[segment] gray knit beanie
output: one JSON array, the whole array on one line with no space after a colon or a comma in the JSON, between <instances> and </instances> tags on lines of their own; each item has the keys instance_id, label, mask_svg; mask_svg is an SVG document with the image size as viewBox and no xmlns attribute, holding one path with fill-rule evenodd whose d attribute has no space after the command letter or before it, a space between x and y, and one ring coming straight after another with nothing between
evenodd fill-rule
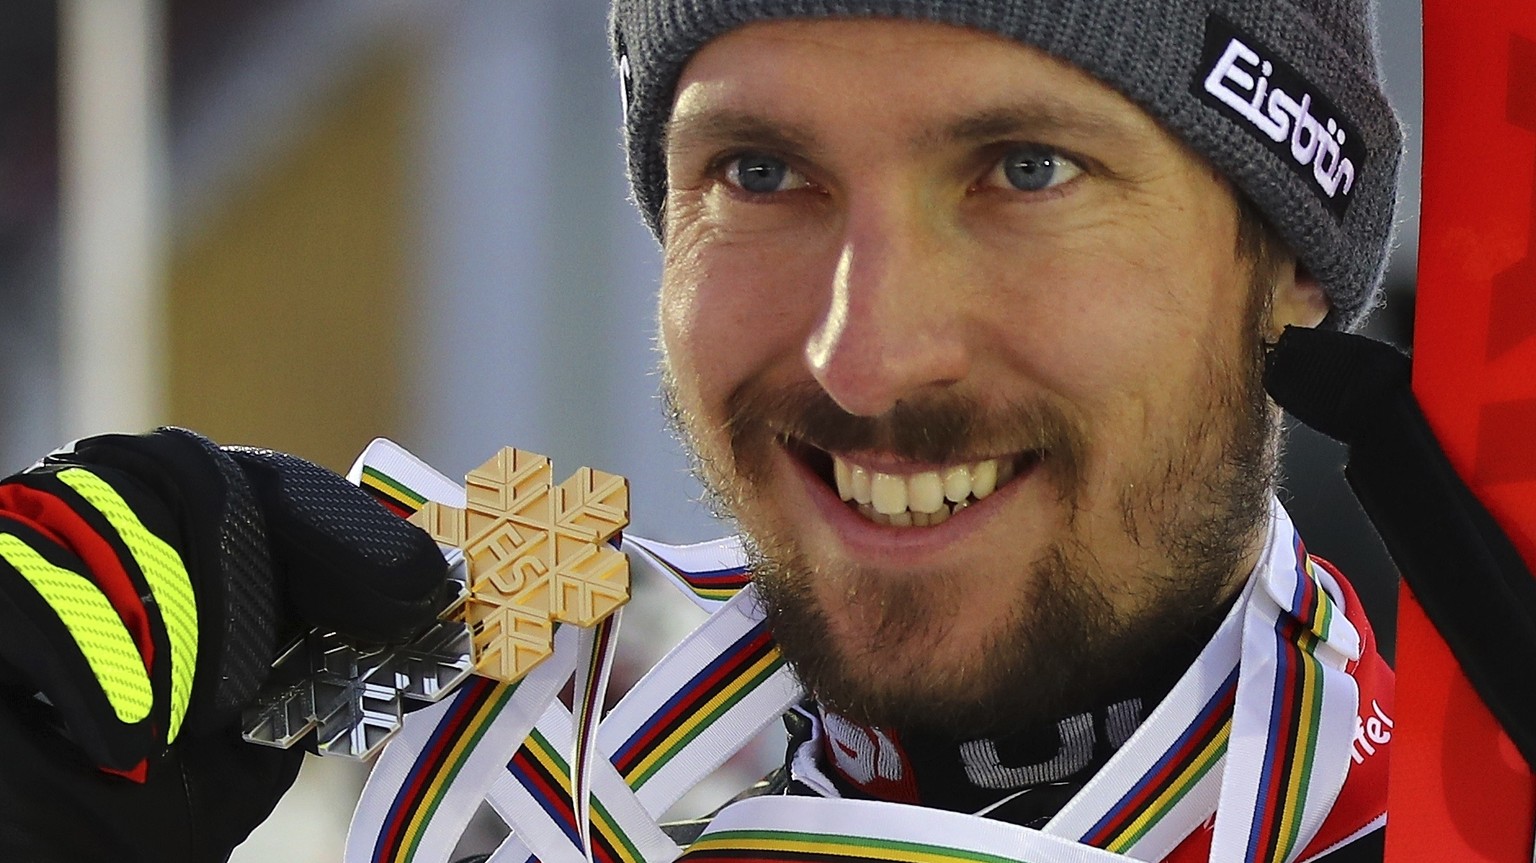
<instances>
[{"instance_id":1,"label":"gray knit beanie","mask_svg":"<svg viewBox=\"0 0 1536 863\"><path fill-rule=\"evenodd\" d=\"M1333 306L1324 326L1353 330L1376 305L1392 233L1396 180L1402 149L1401 129L1381 90L1370 0L614 0L611 13L612 45L624 89L627 154L635 198L650 228L660 236L660 212L666 193L665 159L659 145L682 68L697 49L718 35L751 22L775 18L884 17L928 20L990 31L1042 49L1089 72L1129 97L1222 171L1262 211L1323 286Z\"/></svg>"}]
</instances>

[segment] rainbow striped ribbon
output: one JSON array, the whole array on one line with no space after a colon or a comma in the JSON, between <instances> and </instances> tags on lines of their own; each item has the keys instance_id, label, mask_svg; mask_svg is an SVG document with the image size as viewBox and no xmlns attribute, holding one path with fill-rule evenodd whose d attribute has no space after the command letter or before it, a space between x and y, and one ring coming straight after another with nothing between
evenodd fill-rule
<instances>
[{"instance_id":1,"label":"rainbow striped ribbon","mask_svg":"<svg viewBox=\"0 0 1536 863\"><path fill-rule=\"evenodd\" d=\"M556 653L517 683L508 685L473 676L454 696L410 715L396 739L388 745L368 779L349 830L344 857L345 863L437 863L447 860L469 820L500 774L506 758L528 735L546 705L554 700L574 669L575 627L560 627L556 633ZM486 758L496 752L504 753L500 758Z\"/></svg>"},{"instance_id":2,"label":"rainbow striped ribbon","mask_svg":"<svg viewBox=\"0 0 1536 863\"><path fill-rule=\"evenodd\" d=\"M756 861L792 863L848 863L852 860L889 861L893 863L1126 863L1123 856L1027 828L956 812L887 802L809 797L756 797L727 806L680 859L680 863L750 863Z\"/></svg>"},{"instance_id":3,"label":"rainbow striped ribbon","mask_svg":"<svg viewBox=\"0 0 1536 863\"><path fill-rule=\"evenodd\" d=\"M1325 570L1314 567L1282 510L1276 520L1288 542L1271 542L1268 577L1260 580L1264 595L1251 602L1243 634L1243 656L1270 656L1274 661L1249 663L1240 677L1233 723L1232 758L1224 779L1219 811L1242 812L1247 815L1217 819L1212 858L1250 863L1288 863L1295 860L1320 828L1344 782L1350 762L1350 731L1358 706L1358 689L1347 668L1361 656L1360 635L1337 608L1339 590Z\"/></svg>"},{"instance_id":4,"label":"rainbow striped ribbon","mask_svg":"<svg viewBox=\"0 0 1536 863\"><path fill-rule=\"evenodd\" d=\"M349 481L363 489L391 510L404 516L412 515L429 500L462 509L466 503L465 490L461 484L450 479L419 459L397 443L385 438L375 438L359 455L346 476Z\"/></svg>"},{"instance_id":5,"label":"rainbow striped ribbon","mask_svg":"<svg viewBox=\"0 0 1536 863\"><path fill-rule=\"evenodd\" d=\"M630 555L632 561L641 564L670 582L697 605L707 611L713 612L734 596L750 582L750 575L740 538L735 536L688 545L671 545L640 537L626 536L620 549Z\"/></svg>"},{"instance_id":6,"label":"rainbow striped ribbon","mask_svg":"<svg viewBox=\"0 0 1536 863\"><path fill-rule=\"evenodd\" d=\"M1340 595L1327 573L1312 566L1283 507L1272 503L1271 538L1256 574L1193 667L1126 745L1044 830L1143 860L1162 860L1197 824L1216 814L1212 859L1264 863L1293 861L1318 829L1342 785L1349 762L1349 745L1358 689L1344 666L1360 656L1360 638L1329 594Z\"/></svg>"},{"instance_id":7,"label":"rainbow striped ribbon","mask_svg":"<svg viewBox=\"0 0 1536 863\"><path fill-rule=\"evenodd\" d=\"M761 729L803 697L803 690L780 654L760 616L755 592L749 585L662 659L619 703L600 728L600 742L619 774L638 796L645 809L659 817L689 789L723 763Z\"/></svg>"},{"instance_id":8,"label":"rainbow striped ribbon","mask_svg":"<svg viewBox=\"0 0 1536 863\"><path fill-rule=\"evenodd\" d=\"M1235 667L1210 698L1202 705L1194 720L1152 766L1081 838L1084 843L1118 853L1130 854L1134 850L1156 860L1147 850L1151 846L1166 846L1170 851L1186 837L1190 818L1176 816L1181 804L1188 804L1193 811L1203 812L1213 808L1213 789L1207 778L1219 778L1230 735L1237 680ZM1156 836L1159 827L1171 827L1164 838Z\"/></svg>"},{"instance_id":9,"label":"rainbow striped ribbon","mask_svg":"<svg viewBox=\"0 0 1536 863\"><path fill-rule=\"evenodd\" d=\"M596 738L614 658L622 607L590 629L580 631L576 676L573 688L573 733L569 797L574 803L573 815L583 858L590 862L594 859L591 838L591 785L593 754L596 748Z\"/></svg>"},{"instance_id":10,"label":"rainbow striped ribbon","mask_svg":"<svg viewBox=\"0 0 1536 863\"><path fill-rule=\"evenodd\" d=\"M1242 630L1256 586L1251 580L1195 663L1116 754L1044 828L1044 832L1142 860L1161 860L1181 843L1194 828L1216 812L1231 733L1238 686Z\"/></svg>"},{"instance_id":11,"label":"rainbow striped ribbon","mask_svg":"<svg viewBox=\"0 0 1536 863\"><path fill-rule=\"evenodd\" d=\"M627 694L598 728L598 750L615 753L609 763L595 763L593 805L610 813L611 829L594 817L593 854L600 858L625 844L641 847L645 835L672 804L804 695L755 614L756 598L748 587L675 648ZM573 821L552 830L547 821L570 812L568 803L555 799L570 782L548 759L537 760L530 742L508 768L521 784L493 788L492 802L515 832L494 859L520 863L531 854L548 863L569 852L569 847L549 848L550 838L561 834L579 839ZM549 740L564 740L571 734L572 718L555 704L539 722L538 731ZM544 763L553 780L527 768L531 763Z\"/></svg>"},{"instance_id":12,"label":"rainbow striped ribbon","mask_svg":"<svg viewBox=\"0 0 1536 863\"><path fill-rule=\"evenodd\" d=\"M571 804L570 769L560 753L568 751L572 725L569 715L560 704L552 704L492 788L487 800L514 832L491 857L490 863L523 863L532 856L546 863L581 860L575 813ZM682 852L660 829L653 815L645 811L609 764L600 759L594 764L591 806L591 847L593 858L601 863L637 863L672 859Z\"/></svg>"}]
</instances>

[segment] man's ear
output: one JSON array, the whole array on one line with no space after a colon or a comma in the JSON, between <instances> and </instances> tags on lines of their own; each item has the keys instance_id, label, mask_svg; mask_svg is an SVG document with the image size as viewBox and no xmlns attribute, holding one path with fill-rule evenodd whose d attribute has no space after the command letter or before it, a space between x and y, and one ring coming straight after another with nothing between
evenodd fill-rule
<instances>
[{"instance_id":1,"label":"man's ear","mask_svg":"<svg viewBox=\"0 0 1536 863\"><path fill-rule=\"evenodd\" d=\"M1274 283L1267 336L1272 341L1277 339L1287 325L1314 328L1322 322L1330 310L1330 304L1319 282L1299 264L1293 263L1281 271Z\"/></svg>"}]
</instances>

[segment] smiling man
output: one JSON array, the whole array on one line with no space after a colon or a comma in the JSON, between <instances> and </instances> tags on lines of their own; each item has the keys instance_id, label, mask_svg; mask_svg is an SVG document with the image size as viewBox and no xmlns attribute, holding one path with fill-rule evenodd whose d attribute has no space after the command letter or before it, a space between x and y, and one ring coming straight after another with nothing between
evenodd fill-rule
<instances>
[{"instance_id":1,"label":"smiling man","mask_svg":"<svg viewBox=\"0 0 1536 863\"><path fill-rule=\"evenodd\" d=\"M980 814L1148 859L1379 860L1386 757L1352 748L1360 710L1390 704L1390 677L1344 577L1309 559L1275 498L1279 413L1261 385L1265 350L1287 326L1353 328L1374 305L1389 234L1401 135L1379 89L1365 3L691 2L617 0L614 46L624 84L631 174L639 203L666 251L659 310L667 398L713 500L742 527L775 637L810 692L782 785L791 793L894 801ZM1262 729L1233 719L1220 788L1191 828L1148 842L1065 828L1104 795L1160 725L1222 689L1191 681L1235 666L1236 714L1265 713ZM1294 598L1305 592L1348 628L1327 634ZM1174 798L1176 781L1143 764L1145 780ZM1140 799L1142 826L1173 823Z\"/></svg>"},{"instance_id":2,"label":"smiling man","mask_svg":"<svg viewBox=\"0 0 1536 863\"><path fill-rule=\"evenodd\" d=\"M1275 495L1280 414L1262 385L1266 352L1288 326L1352 329L1374 308L1389 240L1402 136L1380 90L1366 0L615 0L612 22L634 196L665 251L658 317L667 404L718 507L741 527L768 625L809 695L790 715L787 765L709 822L672 827L689 861L833 859L1354 863L1381 859L1393 682L1345 576L1309 556ZM296 773L299 755L239 743L235 720L263 681L283 631L319 625L371 643L409 640L438 610L445 575L437 546L339 478L288 455L216 445L183 429L89 438L0 484L0 731L10 762L0 774L0 848L9 860L222 860L267 813Z\"/></svg>"}]
</instances>

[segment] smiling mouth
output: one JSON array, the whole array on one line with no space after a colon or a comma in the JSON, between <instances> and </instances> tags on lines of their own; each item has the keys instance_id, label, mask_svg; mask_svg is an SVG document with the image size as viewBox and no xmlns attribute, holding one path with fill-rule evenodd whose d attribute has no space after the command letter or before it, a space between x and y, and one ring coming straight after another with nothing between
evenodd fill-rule
<instances>
[{"instance_id":1,"label":"smiling mouth","mask_svg":"<svg viewBox=\"0 0 1536 863\"><path fill-rule=\"evenodd\" d=\"M973 461L927 467L917 464L900 473L883 472L818 448L796 438L780 437L780 444L826 483L848 506L875 524L902 527L929 527L941 524L960 511L981 501L1035 467L1044 455L1037 450Z\"/></svg>"}]
</instances>

